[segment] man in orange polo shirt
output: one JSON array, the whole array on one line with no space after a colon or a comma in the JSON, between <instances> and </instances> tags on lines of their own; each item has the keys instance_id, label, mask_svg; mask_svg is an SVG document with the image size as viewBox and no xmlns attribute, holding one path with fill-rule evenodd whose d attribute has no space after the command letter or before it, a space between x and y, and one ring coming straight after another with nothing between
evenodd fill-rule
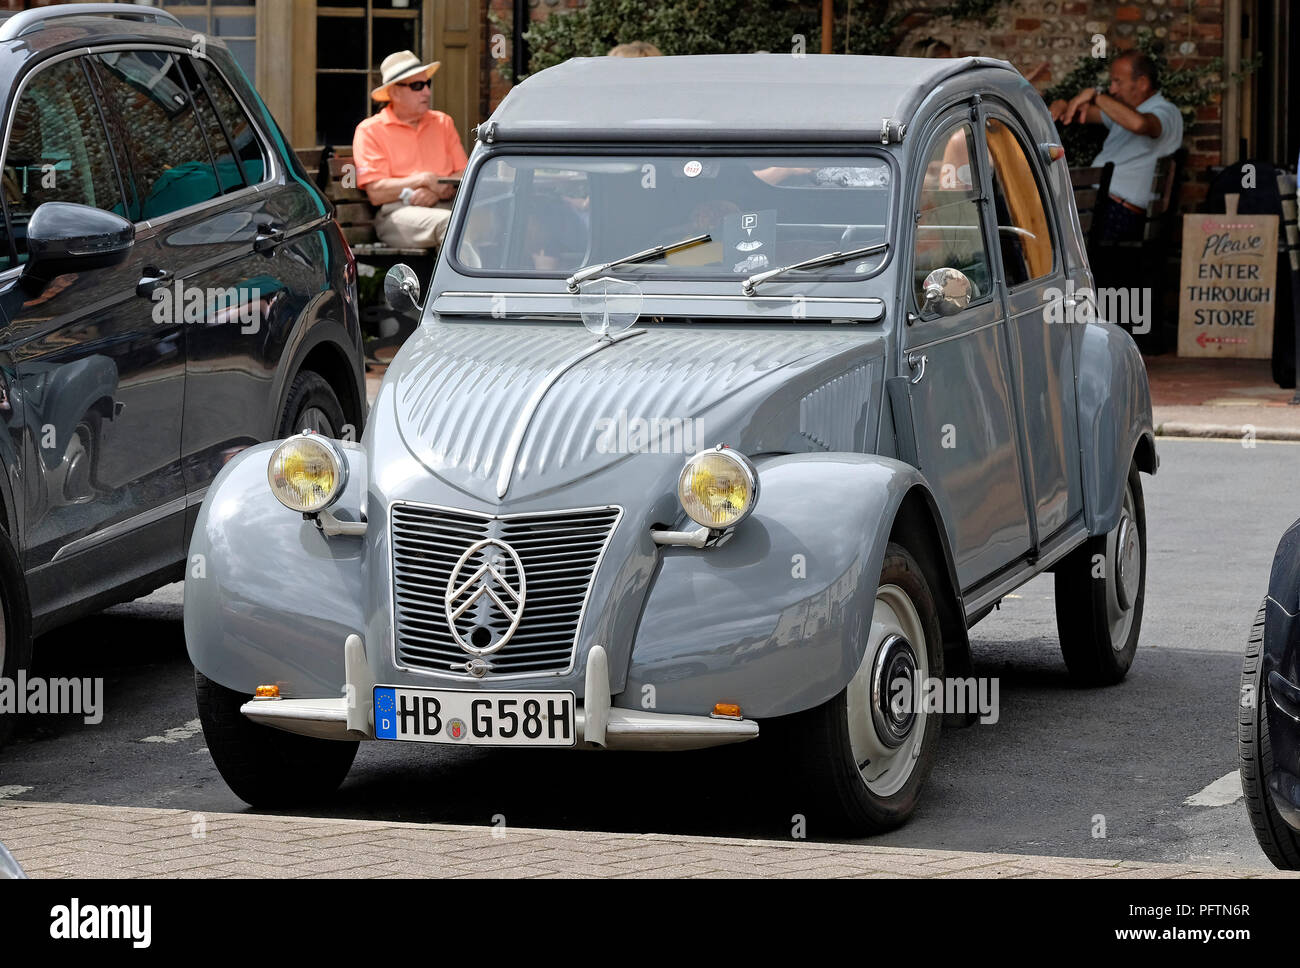
<instances>
[{"instance_id":1,"label":"man in orange polo shirt","mask_svg":"<svg viewBox=\"0 0 1300 968\"><path fill-rule=\"evenodd\" d=\"M372 98L388 106L358 125L353 142L353 155L357 170L357 184L378 208L374 230L382 242L393 247L431 247L442 243L450 213L449 201L455 193L455 185L440 183L438 178L462 174L468 161L452 118L446 113L430 109L431 77L441 63L422 64L410 50L386 56L381 66L382 84L372 91Z\"/></svg>"}]
</instances>

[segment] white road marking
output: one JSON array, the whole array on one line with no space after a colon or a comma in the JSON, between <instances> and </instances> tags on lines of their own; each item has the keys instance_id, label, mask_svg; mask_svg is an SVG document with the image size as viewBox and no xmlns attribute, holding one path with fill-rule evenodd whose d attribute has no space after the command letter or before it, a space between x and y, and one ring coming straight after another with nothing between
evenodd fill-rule
<instances>
[{"instance_id":1,"label":"white road marking","mask_svg":"<svg viewBox=\"0 0 1300 968\"><path fill-rule=\"evenodd\" d=\"M193 719L181 726L168 729L161 735L149 736L144 738L139 742L152 743L163 743L172 744L188 740L201 731L200 719Z\"/></svg>"},{"instance_id":2,"label":"white road marking","mask_svg":"<svg viewBox=\"0 0 1300 968\"><path fill-rule=\"evenodd\" d=\"M1233 771L1206 786L1202 791L1185 799L1182 805L1213 807L1230 805L1243 797L1240 776L1237 771Z\"/></svg>"},{"instance_id":3,"label":"white road marking","mask_svg":"<svg viewBox=\"0 0 1300 968\"><path fill-rule=\"evenodd\" d=\"M9 785L5 786L0 786L0 799L4 799L23 794L33 789L31 786L15 785Z\"/></svg>"}]
</instances>

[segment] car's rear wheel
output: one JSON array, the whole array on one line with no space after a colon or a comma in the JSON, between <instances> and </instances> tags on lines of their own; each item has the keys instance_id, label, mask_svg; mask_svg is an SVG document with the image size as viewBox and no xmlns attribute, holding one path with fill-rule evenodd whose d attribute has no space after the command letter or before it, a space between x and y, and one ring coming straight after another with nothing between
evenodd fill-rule
<instances>
[{"instance_id":1,"label":"car's rear wheel","mask_svg":"<svg viewBox=\"0 0 1300 968\"><path fill-rule=\"evenodd\" d=\"M32 643L30 610L23 571L16 552L7 534L0 528L0 610L3 614L0 618L0 676L10 683L16 683L19 669L29 669L32 658ZM0 748L9 740L16 724L16 714L12 712L0 712Z\"/></svg>"},{"instance_id":2,"label":"car's rear wheel","mask_svg":"<svg viewBox=\"0 0 1300 968\"><path fill-rule=\"evenodd\" d=\"M358 749L359 741L338 741L302 736L252 722L240 712L240 707L252 697L224 688L196 670L195 675L197 705L207 747L219 772L230 788L241 799L255 807L280 807L317 801L333 793L346 777Z\"/></svg>"},{"instance_id":3,"label":"car's rear wheel","mask_svg":"<svg viewBox=\"0 0 1300 968\"><path fill-rule=\"evenodd\" d=\"M1300 834L1286 823L1277 811L1268 788L1268 782L1274 766L1268 723L1266 685L1263 680L1261 664L1265 625L1266 605L1261 605L1250 634L1243 664L1238 726L1238 744L1241 779L1248 815L1261 848L1274 866L1284 870L1300 870Z\"/></svg>"},{"instance_id":4,"label":"car's rear wheel","mask_svg":"<svg viewBox=\"0 0 1300 968\"><path fill-rule=\"evenodd\" d=\"M892 829L904 823L914 810L937 749L943 713L928 709L922 700L927 679L943 678L943 650L936 605L926 578L910 552L893 542L887 548L863 657L847 688L819 707L767 724L781 753L787 757L797 796L807 797L809 827L863 836Z\"/></svg>"},{"instance_id":5,"label":"car's rear wheel","mask_svg":"<svg viewBox=\"0 0 1300 968\"><path fill-rule=\"evenodd\" d=\"M337 395L327 381L321 375L309 370L304 370L295 377L291 385L277 432L276 439L282 439L308 430L336 440L343 435L347 422Z\"/></svg>"},{"instance_id":6,"label":"car's rear wheel","mask_svg":"<svg viewBox=\"0 0 1300 968\"><path fill-rule=\"evenodd\" d=\"M1055 605L1062 653L1072 678L1081 685L1108 685L1120 682L1131 667L1139 641L1145 591L1146 561L1146 534L1145 509L1139 472L1134 464L1128 472L1119 523L1108 534L1092 537L1058 564L1055 571Z\"/></svg>"}]
</instances>

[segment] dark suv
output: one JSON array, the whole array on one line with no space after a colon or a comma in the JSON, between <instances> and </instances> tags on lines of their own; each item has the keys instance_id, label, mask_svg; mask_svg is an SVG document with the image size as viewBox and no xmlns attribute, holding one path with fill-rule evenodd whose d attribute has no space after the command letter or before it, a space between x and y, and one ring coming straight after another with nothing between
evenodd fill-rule
<instances>
[{"instance_id":1,"label":"dark suv","mask_svg":"<svg viewBox=\"0 0 1300 968\"><path fill-rule=\"evenodd\" d=\"M200 38L169 14L142 6L92 4L25 11L0 20L0 91L5 91L0 276L0 442L0 591L4 613L0 674L10 678L29 664L32 634L183 577L189 535L207 486L228 459L249 445L309 428L335 438L359 437L366 410L353 259L328 203L306 175L276 123L228 51L216 38Z\"/></svg>"}]
</instances>

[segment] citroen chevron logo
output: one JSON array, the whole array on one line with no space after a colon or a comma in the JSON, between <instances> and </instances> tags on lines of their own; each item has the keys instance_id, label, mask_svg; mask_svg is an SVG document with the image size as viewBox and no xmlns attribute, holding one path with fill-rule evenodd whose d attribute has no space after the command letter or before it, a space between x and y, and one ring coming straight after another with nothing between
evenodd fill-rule
<instances>
[{"instance_id":1,"label":"citroen chevron logo","mask_svg":"<svg viewBox=\"0 0 1300 968\"><path fill-rule=\"evenodd\" d=\"M445 614L451 634L462 649L469 654L479 656L495 653L508 643L519 626L525 602L526 583L522 561L511 546L497 539L485 539L472 544L459 558L448 580L444 596ZM477 604L485 595L508 621L509 626L496 642L480 647L462 637L456 623L469 609Z\"/></svg>"}]
</instances>

